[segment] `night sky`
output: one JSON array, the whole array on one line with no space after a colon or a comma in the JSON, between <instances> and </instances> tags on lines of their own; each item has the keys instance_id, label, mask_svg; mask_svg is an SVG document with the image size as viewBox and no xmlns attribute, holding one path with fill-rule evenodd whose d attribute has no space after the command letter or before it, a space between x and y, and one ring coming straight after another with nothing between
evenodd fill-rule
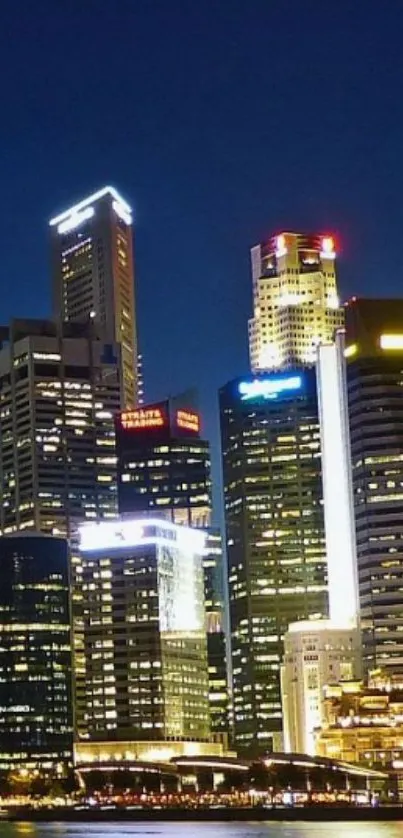
<instances>
[{"instance_id":1,"label":"night sky","mask_svg":"<svg viewBox=\"0 0 403 838\"><path fill-rule=\"evenodd\" d=\"M251 306L249 246L280 230L334 231L338 244L340 294L402 294L403 188L403 121L402 0L176 0L2 0L1 11L0 58L1 97L1 318L5 323L13 316L46 316L51 312L47 225L49 217L106 183L113 183L135 209L138 327L145 364L146 397L152 400L197 384L217 459L216 391L221 384L248 369L247 322Z\"/></svg>"}]
</instances>

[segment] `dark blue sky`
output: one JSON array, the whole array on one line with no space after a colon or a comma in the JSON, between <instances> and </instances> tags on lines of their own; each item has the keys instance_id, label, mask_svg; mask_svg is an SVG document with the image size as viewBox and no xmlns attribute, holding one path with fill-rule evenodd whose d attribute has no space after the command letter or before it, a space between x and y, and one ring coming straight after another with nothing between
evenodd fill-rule
<instances>
[{"instance_id":1,"label":"dark blue sky","mask_svg":"<svg viewBox=\"0 0 403 838\"><path fill-rule=\"evenodd\" d=\"M11 316L46 315L50 309L47 218L107 182L115 184L135 208L139 334L144 355L147 397L157 398L190 385L200 386L208 434L216 438L215 399L218 386L247 369L247 319L250 309L249 247L280 228L336 232L339 243L339 281L342 294L402 294L401 248L403 220L403 64L401 56L402 0L337 0L109 0L3 0L0 38L1 132L1 319L6 322Z\"/></svg>"}]
</instances>

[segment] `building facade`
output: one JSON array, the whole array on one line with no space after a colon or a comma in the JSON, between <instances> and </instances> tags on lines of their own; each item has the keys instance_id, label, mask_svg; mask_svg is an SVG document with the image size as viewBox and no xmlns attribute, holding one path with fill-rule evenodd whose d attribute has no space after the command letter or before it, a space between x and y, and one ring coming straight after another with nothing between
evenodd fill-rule
<instances>
[{"instance_id":1,"label":"building facade","mask_svg":"<svg viewBox=\"0 0 403 838\"><path fill-rule=\"evenodd\" d=\"M237 750L254 753L277 748L282 728L280 677L284 635L290 623L310 617L327 617L327 574L322 492L319 421L315 369L306 369L237 379L228 383L220 392L220 411L229 586L235 740Z\"/></svg>"},{"instance_id":2,"label":"building facade","mask_svg":"<svg viewBox=\"0 0 403 838\"><path fill-rule=\"evenodd\" d=\"M17 530L35 530L74 539L79 524L86 520L115 517L117 512L114 416L120 405L119 362L119 347L106 344L94 324L57 324L50 321L32 320L17 320L0 330L0 526L4 535Z\"/></svg>"},{"instance_id":3,"label":"building facade","mask_svg":"<svg viewBox=\"0 0 403 838\"><path fill-rule=\"evenodd\" d=\"M0 539L0 772L22 770L31 774L38 771L50 775L63 776L73 765L73 714L71 621L68 548L67 540L36 533L17 533Z\"/></svg>"},{"instance_id":4,"label":"building facade","mask_svg":"<svg viewBox=\"0 0 403 838\"><path fill-rule=\"evenodd\" d=\"M136 405L138 396L137 375L138 371L132 223L132 210L113 187L105 187L56 216L50 222L52 261L53 293L53 316L61 321L86 322L92 318L103 328L109 344L120 344L122 405L129 407Z\"/></svg>"},{"instance_id":5,"label":"building facade","mask_svg":"<svg viewBox=\"0 0 403 838\"><path fill-rule=\"evenodd\" d=\"M202 532L175 525L163 519L127 518L119 522L84 525L81 531L81 553L83 568L84 639L86 667L86 738L93 740L113 739L126 741L183 739L208 740L210 734L208 688L208 673L204 605L204 584L202 563L205 537Z\"/></svg>"},{"instance_id":6,"label":"building facade","mask_svg":"<svg viewBox=\"0 0 403 838\"><path fill-rule=\"evenodd\" d=\"M203 561L205 604L205 609L207 629L207 645L209 680L209 697L211 732L232 739L232 731L227 658L227 633L223 570L223 549L221 532L219 528L210 527L207 532Z\"/></svg>"},{"instance_id":7,"label":"building facade","mask_svg":"<svg viewBox=\"0 0 403 838\"><path fill-rule=\"evenodd\" d=\"M400 778L400 788L402 792L403 744L403 685L401 680L396 680L379 670L372 673L367 684L361 681L348 681L326 687L324 698L324 720L315 735L315 748L318 755L329 758L395 772Z\"/></svg>"},{"instance_id":8,"label":"building facade","mask_svg":"<svg viewBox=\"0 0 403 838\"><path fill-rule=\"evenodd\" d=\"M75 721L80 730L84 724L84 704L85 665L82 641L81 587L81 566L77 550L78 526L85 521L111 519L117 516L116 455L114 416L120 406L119 346L106 343L101 330L96 324L56 323L49 321L30 320L12 322L10 326L0 330L0 525L3 533L34 530L67 537L71 548L74 620L75 670Z\"/></svg>"},{"instance_id":9,"label":"building facade","mask_svg":"<svg viewBox=\"0 0 403 838\"><path fill-rule=\"evenodd\" d=\"M339 305L336 280L334 240L329 236L310 236L294 233L283 233L272 238L266 243L253 247L251 253L253 290L253 315L249 322L249 346L251 368L254 372L315 364L318 343L332 340L335 329L343 324L343 310Z\"/></svg>"},{"instance_id":10,"label":"building facade","mask_svg":"<svg viewBox=\"0 0 403 838\"><path fill-rule=\"evenodd\" d=\"M360 635L357 624L337 626L334 621L328 620L312 621L291 624L284 638L284 660L281 672L281 683L284 731L284 747L287 752L315 755L315 730L321 726L324 720L324 690L326 686L344 680L358 679L361 675L361 650Z\"/></svg>"},{"instance_id":11,"label":"building facade","mask_svg":"<svg viewBox=\"0 0 403 838\"><path fill-rule=\"evenodd\" d=\"M227 734L229 730L229 704L223 582L223 557L220 531L210 529L211 512L210 444L200 436L200 414L190 405L191 401L187 395L145 406L133 411L123 411L116 419L119 512L122 516L139 514L162 515L174 523L199 528L207 528L208 533L203 559L205 587L207 642L209 665L209 690L212 734Z\"/></svg>"},{"instance_id":12,"label":"building facade","mask_svg":"<svg viewBox=\"0 0 403 838\"><path fill-rule=\"evenodd\" d=\"M208 442L200 438L200 415L192 408L184 407L181 401L167 400L162 402L146 405L136 410L122 412L116 419L116 430L118 469L118 493L119 511L121 515L147 512L167 517L175 523L188 526L209 527L211 513L210 490L210 448Z\"/></svg>"},{"instance_id":13,"label":"building facade","mask_svg":"<svg viewBox=\"0 0 403 838\"><path fill-rule=\"evenodd\" d=\"M354 299L346 307L346 347L349 414L353 474L354 505L357 540L358 576L364 663L366 670L382 667L391 672L403 672L403 402L402 398L403 376L403 300Z\"/></svg>"}]
</instances>

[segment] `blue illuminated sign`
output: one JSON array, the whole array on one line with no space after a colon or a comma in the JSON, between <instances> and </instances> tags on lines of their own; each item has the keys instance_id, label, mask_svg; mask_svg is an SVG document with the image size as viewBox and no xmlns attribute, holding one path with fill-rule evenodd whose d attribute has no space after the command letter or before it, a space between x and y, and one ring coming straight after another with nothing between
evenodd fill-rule
<instances>
[{"instance_id":1,"label":"blue illuminated sign","mask_svg":"<svg viewBox=\"0 0 403 838\"><path fill-rule=\"evenodd\" d=\"M294 375L287 377L271 377L259 379L257 378L250 381L241 381L238 388L242 400L246 401L254 399L276 399L284 393L291 391L296 391L301 389L303 385L302 377L299 375Z\"/></svg>"}]
</instances>

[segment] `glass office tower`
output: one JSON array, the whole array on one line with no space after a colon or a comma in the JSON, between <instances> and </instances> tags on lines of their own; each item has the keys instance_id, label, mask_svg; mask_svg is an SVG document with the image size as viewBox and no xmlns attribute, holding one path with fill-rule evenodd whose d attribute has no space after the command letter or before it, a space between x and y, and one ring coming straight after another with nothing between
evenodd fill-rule
<instances>
[{"instance_id":1,"label":"glass office tower","mask_svg":"<svg viewBox=\"0 0 403 838\"><path fill-rule=\"evenodd\" d=\"M17 534L0 537L0 771L20 769L31 773L36 771L62 776L73 766L73 718L71 616L68 565L68 545L66 540L37 533Z\"/></svg>"},{"instance_id":2,"label":"glass office tower","mask_svg":"<svg viewBox=\"0 0 403 838\"><path fill-rule=\"evenodd\" d=\"M220 410L230 602L235 743L240 752L256 754L280 747L282 724L280 684L280 665L283 654L283 637L290 623L312 617L327 617L327 578L321 471L320 436L315 369L302 369L233 380L220 390Z\"/></svg>"},{"instance_id":3,"label":"glass office tower","mask_svg":"<svg viewBox=\"0 0 403 838\"><path fill-rule=\"evenodd\" d=\"M121 521L82 526L81 535L81 554L83 567L84 633L86 669L86 708L87 735L90 740L151 740L184 739L207 740L210 735L207 654L204 603L204 585L202 561L205 538L203 532L175 525L163 519L128 518Z\"/></svg>"}]
</instances>

